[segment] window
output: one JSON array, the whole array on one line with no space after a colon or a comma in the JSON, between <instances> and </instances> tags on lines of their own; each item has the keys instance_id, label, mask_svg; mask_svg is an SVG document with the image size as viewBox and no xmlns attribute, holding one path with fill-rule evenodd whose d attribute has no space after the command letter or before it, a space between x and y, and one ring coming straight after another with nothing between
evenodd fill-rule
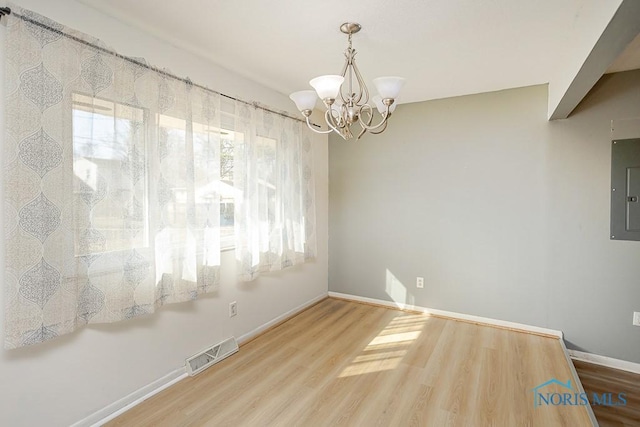
<instances>
[{"instance_id":1,"label":"window","mask_svg":"<svg viewBox=\"0 0 640 427\"><path fill-rule=\"evenodd\" d=\"M235 203L234 203L236 192L234 185L234 141L241 142L243 135L240 133L222 129L220 141L220 183L221 181L220 203L221 249L231 249L234 245L234 225Z\"/></svg>"},{"instance_id":2,"label":"window","mask_svg":"<svg viewBox=\"0 0 640 427\"><path fill-rule=\"evenodd\" d=\"M75 248L76 256L99 252L121 251L133 247L147 247L149 243L148 191L146 163L146 149L145 113L143 109L81 94L74 93L72 117L73 131L73 169Z\"/></svg>"},{"instance_id":3,"label":"window","mask_svg":"<svg viewBox=\"0 0 640 427\"><path fill-rule=\"evenodd\" d=\"M276 207L277 195L277 154L276 150L277 144L276 140L268 137L258 136L256 140L257 174L258 191L262 192L262 197L259 198L260 202L265 204L260 208L267 214L263 216L264 221L261 221L260 226L264 241L268 241L271 230L282 227L280 213Z\"/></svg>"},{"instance_id":4,"label":"window","mask_svg":"<svg viewBox=\"0 0 640 427\"><path fill-rule=\"evenodd\" d=\"M73 98L73 146L75 254L80 257L89 253L116 251L149 246L149 216L148 207L149 187L159 183L148 183L147 146L146 141L148 120L143 109L82 94L74 93ZM211 170L211 158L219 158L219 175L215 173L196 177L196 212L201 209L210 210L215 199L219 204L221 249L231 249L234 245L234 209L237 190L233 187L234 171L234 143L243 140L242 133L191 122L193 129L193 153L195 174ZM158 150L164 150L175 158L174 167L162 171L167 181L174 183L168 190L170 202L167 207L170 226L185 226L188 206L185 169L187 152L185 141L187 121L159 113L156 117L158 132L163 133ZM210 155L210 150L219 150L219 157Z\"/></svg>"},{"instance_id":5,"label":"window","mask_svg":"<svg viewBox=\"0 0 640 427\"><path fill-rule=\"evenodd\" d=\"M234 144L243 141L243 134L232 130L206 125L195 122L191 122L193 138L193 161L196 185L195 196L196 218L205 218L204 212L219 208L221 249L231 249L234 245L234 214L235 198L238 192L234 187ZM168 147L162 148L170 151L170 155L183 157L187 155L185 140L187 121L164 115L158 115L158 121L160 132L164 132L164 140ZM173 195L174 206L172 207L177 223L184 223L184 218L187 214L186 209L188 204L186 187L178 186L170 189ZM186 176L185 171L173 170L162 172L182 176ZM203 219L196 221L203 226L207 222ZM217 203L219 207L213 208L212 203ZM188 164L183 159L178 164ZM217 168L220 172L215 172L211 168ZM215 164L209 163L215 158ZM217 151L218 155L210 155ZM177 182L175 178L171 182Z\"/></svg>"}]
</instances>

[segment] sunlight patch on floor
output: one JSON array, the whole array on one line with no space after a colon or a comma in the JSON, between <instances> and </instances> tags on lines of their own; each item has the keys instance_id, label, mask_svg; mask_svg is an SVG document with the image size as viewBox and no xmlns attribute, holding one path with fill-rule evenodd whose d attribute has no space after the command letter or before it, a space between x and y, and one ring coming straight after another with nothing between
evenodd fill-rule
<instances>
[{"instance_id":1,"label":"sunlight patch on floor","mask_svg":"<svg viewBox=\"0 0 640 427\"><path fill-rule=\"evenodd\" d=\"M420 335L425 324L429 320L429 316L419 315L400 315L395 318L381 331L368 344L359 355L355 357L349 365L340 373L339 377L347 377L389 370L396 369L413 344Z\"/></svg>"},{"instance_id":2,"label":"sunlight patch on floor","mask_svg":"<svg viewBox=\"0 0 640 427\"><path fill-rule=\"evenodd\" d=\"M394 333L389 335L379 335L371 341L368 347L372 346L376 346L382 344L394 343L399 343L407 341L413 341L420 335L421 331L415 331L411 332Z\"/></svg>"}]
</instances>

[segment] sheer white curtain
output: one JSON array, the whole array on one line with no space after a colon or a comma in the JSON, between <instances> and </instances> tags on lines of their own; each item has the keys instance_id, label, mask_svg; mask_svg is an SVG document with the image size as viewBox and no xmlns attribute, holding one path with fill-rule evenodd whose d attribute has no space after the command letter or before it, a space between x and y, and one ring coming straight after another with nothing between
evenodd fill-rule
<instances>
[{"instance_id":1,"label":"sheer white curtain","mask_svg":"<svg viewBox=\"0 0 640 427\"><path fill-rule=\"evenodd\" d=\"M84 43L101 46L102 42L12 4L13 15L8 16L6 54L6 134L4 139L6 272L5 277L5 347L10 348L41 342L69 332L86 323L112 322L150 313L163 304L195 299L200 293L209 292L218 284L220 261L220 142L229 133L221 128L220 97Z\"/></svg>"},{"instance_id":2,"label":"sheer white curtain","mask_svg":"<svg viewBox=\"0 0 640 427\"><path fill-rule=\"evenodd\" d=\"M212 291L219 284L221 240L235 243L240 280L253 280L259 273L289 267L315 256L315 210L310 134L302 122L208 91L145 66L144 60L132 61L107 49L100 41L12 4L5 47L6 131L3 146L5 194L4 206L6 255L5 294L5 347L12 348L46 341L88 323L112 322L147 314L164 304L196 299L199 294Z\"/></svg>"},{"instance_id":3,"label":"sheer white curtain","mask_svg":"<svg viewBox=\"0 0 640 427\"><path fill-rule=\"evenodd\" d=\"M241 195L236 204L235 218L236 254L238 272L241 280L248 281L255 279L262 272L280 270L303 262L315 256L316 247L315 224L315 202L310 132L303 123L262 110L243 106L237 119L245 134L251 136L235 144L235 184Z\"/></svg>"}]
</instances>

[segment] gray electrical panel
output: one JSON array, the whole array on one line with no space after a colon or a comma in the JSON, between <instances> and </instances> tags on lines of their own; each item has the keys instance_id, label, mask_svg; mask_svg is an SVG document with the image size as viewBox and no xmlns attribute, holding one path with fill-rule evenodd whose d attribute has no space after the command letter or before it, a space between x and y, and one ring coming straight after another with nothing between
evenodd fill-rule
<instances>
[{"instance_id":1,"label":"gray electrical panel","mask_svg":"<svg viewBox=\"0 0 640 427\"><path fill-rule=\"evenodd\" d=\"M612 141L611 187L611 240L629 240L640 241L640 138L633 139L620 139Z\"/></svg>"}]
</instances>

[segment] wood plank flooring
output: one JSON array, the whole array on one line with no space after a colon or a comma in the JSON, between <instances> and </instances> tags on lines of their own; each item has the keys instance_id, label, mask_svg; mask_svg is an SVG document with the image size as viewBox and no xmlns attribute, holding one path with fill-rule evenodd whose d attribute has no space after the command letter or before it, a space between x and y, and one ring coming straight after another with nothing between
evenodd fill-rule
<instances>
[{"instance_id":1,"label":"wood plank flooring","mask_svg":"<svg viewBox=\"0 0 640 427\"><path fill-rule=\"evenodd\" d=\"M326 299L243 346L237 354L194 377L183 380L132 409L107 425L114 426L444 426L590 426L590 422L585 406L547 406L534 408L532 388L552 378L576 383L557 339L334 299Z\"/></svg>"},{"instance_id":2,"label":"wood plank flooring","mask_svg":"<svg viewBox=\"0 0 640 427\"><path fill-rule=\"evenodd\" d=\"M625 393L626 405L620 406L593 405L592 407L600 427L635 427L640 426L640 374L610 368L582 361L574 360L573 362L585 390L590 397L595 392L601 397L604 393L611 393L615 396L619 393Z\"/></svg>"}]
</instances>

